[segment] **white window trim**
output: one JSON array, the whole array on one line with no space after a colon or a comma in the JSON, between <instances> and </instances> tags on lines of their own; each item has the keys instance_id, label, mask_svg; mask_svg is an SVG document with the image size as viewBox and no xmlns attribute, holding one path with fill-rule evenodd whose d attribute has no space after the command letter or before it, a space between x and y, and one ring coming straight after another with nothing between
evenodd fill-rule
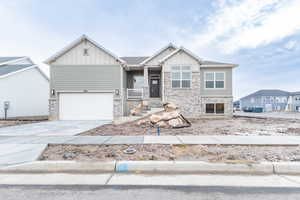
<instances>
[{"instance_id":1,"label":"white window trim","mask_svg":"<svg viewBox=\"0 0 300 200\"><path fill-rule=\"evenodd\" d=\"M204 72L204 89L207 90L225 90L226 88L226 72L222 71L207 71L209 72ZM216 88L216 73L223 73L224 75L224 87L222 88ZM209 73L214 73L214 81L213 79L214 83L214 88L207 88L206 85L206 80L207 82L206 78L206 74L208 74Z\"/></svg>"},{"instance_id":2,"label":"white window trim","mask_svg":"<svg viewBox=\"0 0 300 200\"><path fill-rule=\"evenodd\" d=\"M193 77L192 70L192 66L190 65L173 65L172 67L171 65L171 88L174 89L191 89L192 87L192 75ZM190 79L182 79L182 72L190 72L191 74L191 75ZM190 67L190 70L173 70L172 68L175 67L179 67L181 68L182 66L186 66ZM182 81L183 81L186 80L190 81L190 87L182 87ZM173 87L172 81L175 80L180 81L180 87ZM180 74L180 79L173 79L173 72L179 72Z\"/></svg>"}]
</instances>

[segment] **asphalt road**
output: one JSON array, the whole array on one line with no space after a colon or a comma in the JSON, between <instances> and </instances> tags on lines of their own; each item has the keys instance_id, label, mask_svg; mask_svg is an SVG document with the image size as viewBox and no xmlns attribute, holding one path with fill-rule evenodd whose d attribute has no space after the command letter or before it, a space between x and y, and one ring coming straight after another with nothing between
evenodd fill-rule
<instances>
[{"instance_id":1,"label":"asphalt road","mask_svg":"<svg viewBox=\"0 0 300 200\"><path fill-rule=\"evenodd\" d=\"M300 188L274 188L228 187L200 187L178 186L78 186L36 186L32 185L28 186L8 186L0 185L0 200L52 200L56 199L65 200L88 200L103 199L108 200L112 199L117 200L136 200L140 199L145 200L165 199L170 200L190 200L188 199L207 200L211 199L218 200L218 199L227 200L231 199L238 200L257 200L261 199L266 200L280 200L282 199L287 200L292 199L290 200L300 199Z\"/></svg>"}]
</instances>

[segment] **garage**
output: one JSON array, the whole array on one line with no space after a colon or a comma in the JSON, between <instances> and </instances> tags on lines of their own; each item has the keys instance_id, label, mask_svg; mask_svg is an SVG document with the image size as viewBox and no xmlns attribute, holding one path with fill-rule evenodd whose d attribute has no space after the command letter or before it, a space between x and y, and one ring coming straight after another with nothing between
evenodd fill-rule
<instances>
[{"instance_id":1,"label":"garage","mask_svg":"<svg viewBox=\"0 0 300 200\"><path fill-rule=\"evenodd\" d=\"M62 120L113 120L113 93L59 93L59 119Z\"/></svg>"}]
</instances>

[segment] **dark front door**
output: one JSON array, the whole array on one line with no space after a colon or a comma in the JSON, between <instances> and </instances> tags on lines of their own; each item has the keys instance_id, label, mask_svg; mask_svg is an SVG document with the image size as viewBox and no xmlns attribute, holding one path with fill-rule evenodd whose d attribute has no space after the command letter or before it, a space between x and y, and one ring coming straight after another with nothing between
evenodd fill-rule
<instances>
[{"instance_id":1,"label":"dark front door","mask_svg":"<svg viewBox=\"0 0 300 200\"><path fill-rule=\"evenodd\" d=\"M159 96L160 94L160 79L151 79L150 82L150 97L155 98L161 97Z\"/></svg>"}]
</instances>

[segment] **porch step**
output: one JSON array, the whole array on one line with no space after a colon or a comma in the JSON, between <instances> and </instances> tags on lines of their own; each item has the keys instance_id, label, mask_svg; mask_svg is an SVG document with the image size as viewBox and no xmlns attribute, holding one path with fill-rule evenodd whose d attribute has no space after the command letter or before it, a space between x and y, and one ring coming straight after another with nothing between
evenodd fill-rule
<instances>
[{"instance_id":1,"label":"porch step","mask_svg":"<svg viewBox=\"0 0 300 200\"><path fill-rule=\"evenodd\" d=\"M148 104L150 108L163 108L163 105L161 99L156 99L158 100L154 99L152 99L148 101Z\"/></svg>"}]
</instances>

